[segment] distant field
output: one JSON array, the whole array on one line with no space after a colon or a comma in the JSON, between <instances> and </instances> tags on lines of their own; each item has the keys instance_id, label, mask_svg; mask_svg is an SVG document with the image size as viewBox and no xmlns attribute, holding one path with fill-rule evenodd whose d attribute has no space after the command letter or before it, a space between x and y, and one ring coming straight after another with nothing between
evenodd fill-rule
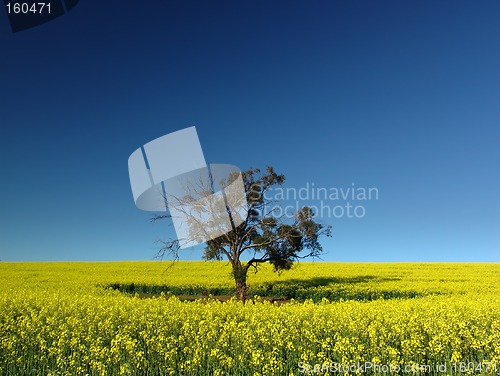
<instances>
[{"instance_id":1,"label":"distant field","mask_svg":"<svg viewBox=\"0 0 500 376\"><path fill-rule=\"evenodd\" d=\"M0 375L300 375L316 369L318 374L400 374L500 374L500 264L413 263L300 263L293 270L277 274L267 267L249 275L249 283L256 298L245 304L232 300L223 303L210 296L231 295L233 287L229 266L223 262L179 262L169 268L170 262L67 263L0 263L2 282L0 294ZM195 301L183 301L171 295L192 296ZM257 296L280 300L274 304Z\"/></svg>"}]
</instances>

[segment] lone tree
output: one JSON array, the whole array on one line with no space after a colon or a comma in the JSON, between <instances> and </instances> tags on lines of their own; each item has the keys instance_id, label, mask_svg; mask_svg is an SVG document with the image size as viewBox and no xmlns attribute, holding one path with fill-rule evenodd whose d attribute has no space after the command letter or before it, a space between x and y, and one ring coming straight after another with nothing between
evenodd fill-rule
<instances>
[{"instance_id":1,"label":"lone tree","mask_svg":"<svg viewBox=\"0 0 500 376\"><path fill-rule=\"evenodd\" d=\"M322 236L331 236L331 226L324 226L314 220L314 214L311 208L304 207L291 214L278 216L276 212L282 212L279 201L265 195L274 188L282 186L285 179L284 175L276 173L272 167L268 166L264 172L257 168L248 170L241 173L245 191L248 210L246 217L242 219L240 224L235 226L231 218L231 230L224 234L206 242L203 259L208 260L221 260L226 258L232 266L232 274L235 281L237 298L244 301L248 296L247 276L250 268L257 270L260 264L269 263L273 265L274 271L288 270L292 267L293 263L303 258L319 256L323 251L318 239ZM163 245L157 256L173 255L175 259L179 258L179 240L162 241ZM211 189L200 184L196 187L185 187L186 194L182 197L177 197L177 202L182 204L194 202L192 191L213 193ZM199 235L200 226L197 231L193 231L189 233L190 240L195 240ZM152 218L152 222L172 216L168 214L161 214ZM184 216L191 217L190 213L183 210ZM191 219L191 224L198 221ZM242 262L242 257L248 260Z\"/></svg>"}]
</instances>

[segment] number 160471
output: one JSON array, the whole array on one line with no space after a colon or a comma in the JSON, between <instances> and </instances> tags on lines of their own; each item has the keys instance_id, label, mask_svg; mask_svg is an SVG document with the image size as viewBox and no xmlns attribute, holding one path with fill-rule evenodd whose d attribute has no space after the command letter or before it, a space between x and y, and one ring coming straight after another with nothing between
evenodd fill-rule
<instances>
[{"instance_id":1,"label":"number 160471","mask_svg":"<svg viewBox=\"0 0 500 376\"><path fill-rule=\"evenodd\" d=\"M40 3L6 3L7 12L10 14L24 14L33 13L37 14L46 13L51 14L51 3L38 2Z\"/></svg>"}]
</instances>

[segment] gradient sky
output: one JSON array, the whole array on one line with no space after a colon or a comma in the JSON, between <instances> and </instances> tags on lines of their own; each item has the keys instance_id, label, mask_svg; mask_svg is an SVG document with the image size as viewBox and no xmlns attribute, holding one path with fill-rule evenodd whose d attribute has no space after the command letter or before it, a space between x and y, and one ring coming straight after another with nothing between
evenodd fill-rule
<instances>
[{"instance_id":1,"label":"gradient sky","mask_svg":"<svg viewBox=\"0 0 500 376\"><path fill-rule=\"evenodd\" d=\"M380 200L367 202L365 218L321 218L322 222L333 226L335 236L323 242L326 261L500 261L500 47L500 1L408 1L173 1L138 2L83 0L71 12L49 23L15 34L11 32L5 10L0 11L0 255L2 261L31 260L151 260L158 247L154 240L169 235L168 223L148 223L151 214L135 208L128 178L127 159L136 148L162 135L196 124L207 162L233 164L243 169L271 165L288 177L284 186L298 189L311 182L320 187L378 187ZM199 249L182 252L182 259L198 259Z\"/></svg>"}]
</instances>

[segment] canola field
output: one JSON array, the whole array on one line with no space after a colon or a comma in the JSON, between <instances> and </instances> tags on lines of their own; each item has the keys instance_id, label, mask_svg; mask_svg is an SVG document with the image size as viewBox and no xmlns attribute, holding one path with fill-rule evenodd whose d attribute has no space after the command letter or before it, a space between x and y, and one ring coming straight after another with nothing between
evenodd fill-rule
<instances>
[{"instance_id":1,"label":"canola field","mask_svg":"<svg viewBox=\"0 0 500 376\"><path fill-rule=\"evenodd\" d=\"M500 264L430 263L336 263L304 262L279 276L266 266L256 274L251 273L248 281L256 298L245 303L234 300L222 302L210 296L229 294L233 287L229 266L223 262L179 262L168 268L170 262L63 263L0 263L2 280L0 296L0 375L304 375L355 375L500 375ZM179 299L171 294L208 296L194 301ZM275 303L258 296L283 298Z\"/></svg>"}]
</instances>

